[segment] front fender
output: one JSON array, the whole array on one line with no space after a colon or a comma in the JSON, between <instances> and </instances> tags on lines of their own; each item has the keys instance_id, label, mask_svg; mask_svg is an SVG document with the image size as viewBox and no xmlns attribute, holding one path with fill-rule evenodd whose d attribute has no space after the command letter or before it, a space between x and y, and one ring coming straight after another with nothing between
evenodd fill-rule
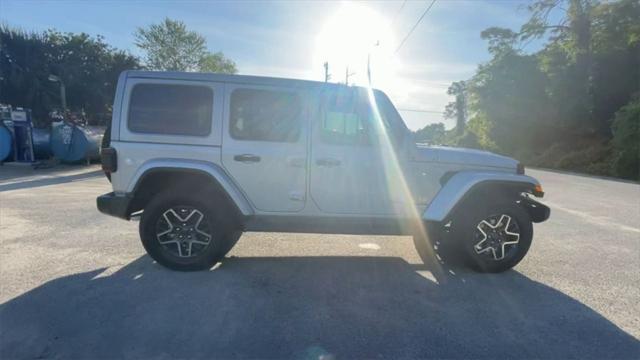
<instances>
[{"instance_id":1,"label":"front fender","mask_svg":"<svg viewBox=\"0 0 640 360\"><path fill-rule=\"evenodd\" d=\"M491 172L461 171L452 176L443 186L425 210L422 217L424 221L442 222L447 218L458 203L477 186L488 183L502 184L506 186L513 185L520 187L525 191L533 190L535 187L540 185L538 181L530 176L503 172Z\"/></svg>"}]
</instances>

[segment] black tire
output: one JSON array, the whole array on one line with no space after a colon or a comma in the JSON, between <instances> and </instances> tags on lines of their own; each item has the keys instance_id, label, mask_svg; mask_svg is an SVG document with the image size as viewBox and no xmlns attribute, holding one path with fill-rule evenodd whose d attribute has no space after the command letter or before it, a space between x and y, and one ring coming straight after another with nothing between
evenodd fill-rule
<instances>
[{"instance_id":1,"label":"black tire","mask_svg":"<svg viewBox=\"0 0 640 360\"><path fill-rule=\"evenodd\" d=\"M427 235L425 239L425 234L413 234L413 240L414 246L420 258L425 265L429 265L431 262L436 260L434 257L434 248L432 244L433 239Z\"/></svg>"},{"instance_id":2,"label":"black tire","mask_svg":"<svg viewBox=\"0 0 640 360\"><path fill-rule=\"evenodd\" d=\"M221 243L221 251L224 253L223 258L234 247L239 240L242 235L243 232L239 230L234 230L236 231L230 231L226 233L224 239Z\"/></svg>"},{"instance_id":3,"label":"black tire","mask_svg":"<svg viewBox=\"0 0 640 360\"><path fill-rule=\"evenodd\" d=\"M171 269L181 271L188 271L207 270L223 259L236 243L242 234L223 213L212 204L214 201L207 202L202 198L214 199L207 197L180 193L179 190L170 190L157 195L147 204L142 215L139 228L140 235L144 248L151 257L160 264ZM203 227L210 236L208 244L189 247L188 257L182 257L184 249L180 243L161 244L158 230L160 226L167 223L163 215L171 209L193 209L198 210L195 214L197 220L202 213L202 219L196 225L190 224L190 229L198 231L198 227ZM198 250L191 256L193 249ZM168 236L175 236L172 231Z\"/></svg>"},{"instance_id":4,"label":"black tire","mask_svg":"<svg viewBox=\"0 0 640 360\"><path fill-rule=\"evenodd\" d=\"M111 123L109 123L106 128L101 141L101 150L110 146L111 138ZM111 174L106 172L105 171L105 175L107 179L111 182Z\"/></svg>"},{"instance_id":5,"label":"black tire","mask_svg":"<svg viewBox=\"0 0 640 360\"><path fill-rule=\"evenodd\" d=\"M454 266L462 264L461 253L459 244L450 235L447 229L440 223L427 223L425 226L425 234L413 234L413 241L417 253L425 265L435 260L445 264Z\"/></svg>"},{"instance_id":6,"label":"black tire","mask_svg":"<svg viewBox=\"0 0 640 360\"><path fill-rule=\"evenodd\" d=\"M482 205L474 204L474 209L465 211L454 220L452 226L452 234L459 245L466 264L475 270L481 272L499 273L511 269L521 261L527 253L531 245L533 234L533 225L529 214L520 206L514 202L504 202L495 204ZM495 221L496 229L493 240L489 232L494 228L487 227L490 221ZM509 231L506 235L499 229L508 224ZM486 244L496 239L495 246L491 247ZM501 244L517 241L517 243L503 246ZM517 238L512 234L519 233ZM483 219L488 222L483 223Z\"/></svg>"}]
</instances>

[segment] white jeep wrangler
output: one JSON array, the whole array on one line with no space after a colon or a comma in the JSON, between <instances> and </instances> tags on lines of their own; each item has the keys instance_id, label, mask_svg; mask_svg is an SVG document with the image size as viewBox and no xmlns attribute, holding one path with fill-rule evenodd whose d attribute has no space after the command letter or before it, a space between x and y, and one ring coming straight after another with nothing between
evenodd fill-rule
<instances>
[{"instance_id":1,"label":"white jeep wrangler","mask_svg":"<svg viewBox=\"0 0 640 360\"><path fill-rule=\"evenodd\" d=\"M417 145L388 97L381 91L320 82L247 76L168 72L127 71L121 74L118 83L111 124L102 149L102 165L113 185L113 192L98 197L97 206L101 212L125 219L141 214L139 229L142 242L149 255L159 263L176 270L207 269L222 259L245 231L413 235L417 250L424 259L434 249L462 255L472 267L480 271L499 272L515 266L526 254L532 241L532 223L547 220L550 209L530 198L544 196L537 179L524 175L524 169L516 160L482 151Z\"/></svg>"}]
</instances>

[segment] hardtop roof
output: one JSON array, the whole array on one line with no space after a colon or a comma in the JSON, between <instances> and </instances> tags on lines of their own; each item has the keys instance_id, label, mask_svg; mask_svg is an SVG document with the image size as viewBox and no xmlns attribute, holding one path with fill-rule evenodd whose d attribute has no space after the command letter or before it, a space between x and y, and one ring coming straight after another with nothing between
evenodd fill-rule
<instances>
[{"instance_id":1,"label":"hardtop roof","mask_svg":"<svg viewBox=\"0 0 640 360\"><path fill-rule=\"evenodd\" d=\"M336 88L338 87L357 88L365 89L361 86L349 86L342 84L332 83L317 81L296 79L246 75L238 75L214 73L183 72L173 71L154 71L128 70L125 71L127 78L141 78L156 79L179 80L204 81L220 82L274 86L281 86L315 88L325 87Z\"/></svg>"}]
</instances>

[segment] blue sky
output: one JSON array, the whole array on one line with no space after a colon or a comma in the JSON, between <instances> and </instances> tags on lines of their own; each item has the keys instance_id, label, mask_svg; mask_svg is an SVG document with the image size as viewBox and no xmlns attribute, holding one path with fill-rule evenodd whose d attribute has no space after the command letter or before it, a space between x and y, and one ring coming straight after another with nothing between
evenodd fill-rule
<instances>
[{"instance_id":1,"label":"blue sky","mask_svg":"<svg viewBox=\"0 0 640 360\"><path fill-rule=\"evenodd\" d=\"M145 26L167 17L184 21L190 29L197 31L205 36L211 51L222 51L236 62L240 73L246 74L323 80L322 60L336 55L336 51L326 54L326 47L318 47L319 40L337 17L349 29L374 24L383 23L385 44L380 44L379 49L391 49L387 55L393 62L384 62L376 69L375 54L372 69L374 86L386 91L398 108L442 111L447 102L452 101L445 92L450 82L469 78L479 63L489 60L486 44L480 37L480 32L491 25L517 29L529 16L521 0L486 1L438 0L399 51L394 51L431 1L395 1L359 2L353 6L342 1L230 2L204 1L72 1L26 1L0 0L0 21L27 30L39 31L54 28L61 31L80 32L103 35L108 43L137 55L141 55L133 44L133 33L137 27ZM450 128L453 121L443 119L439 113L400 112L410 128L417 129L429 123L442 121ZM356 73L351 79L359 84L365 83L366 55L350 60L349 68ZM346 69L331 67L333 80L343 82ZM357 9L356 14L345 22L343 10L347 6ZM329 40L342 35L329 32ZM369 17L368 22L362 19L361 13Z\"/></svg>"}]
</instances>

